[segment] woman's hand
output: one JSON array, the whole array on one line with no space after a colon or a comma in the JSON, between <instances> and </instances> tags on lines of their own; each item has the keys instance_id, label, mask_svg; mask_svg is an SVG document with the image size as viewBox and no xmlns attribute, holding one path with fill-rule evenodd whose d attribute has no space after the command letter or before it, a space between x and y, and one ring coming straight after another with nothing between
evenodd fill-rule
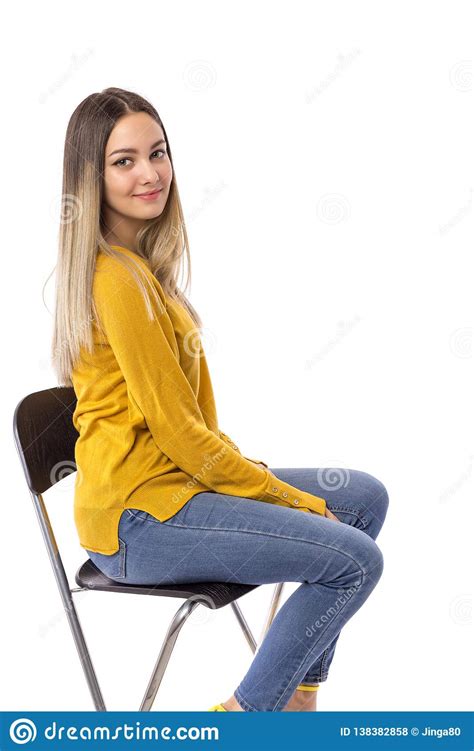
<instances>
[{"instance_id":1,"label":"woman's hand","mask_svg":"<svg viewBox=\"0 0 474 751\"><path fill-rule=\"evenodd\" d=\"M340 519L339 519L331 512L327 506L326 505L325 512L325 517L332 519L341 523L342 523ZM267 467L260 462L258 462L252 459L250 460L257 464L257 466L262 466L262 468L267 469L268 472L274 476L275 476L273 472ZM309 512L313 513L317 513L318 512L312 511Z\"/></svg>"},{"instance_id":2,"label":"woman's hand","mask_svg":"<svg viewBox=\"0 0 474 751\"><path fill-rule=\"evenodd\" d=\"M328 508L326 505L325 512L325 516L331 519L338 521L342 523Z\"/></svg>"}]
</instances>

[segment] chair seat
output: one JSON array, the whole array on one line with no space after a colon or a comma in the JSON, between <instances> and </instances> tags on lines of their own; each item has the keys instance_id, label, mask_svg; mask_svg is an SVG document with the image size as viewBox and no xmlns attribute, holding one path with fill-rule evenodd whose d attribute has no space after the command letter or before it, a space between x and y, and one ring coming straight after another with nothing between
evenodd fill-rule
<instances>
[{"instance_id":1,"label":"chair seat","mask_svg":"<svg viewBox=\"0 0 474 751\"><path fill-rule=\"evenodd\" d=\"M205 582L165 585L148 585L128 584L113 580L104 575L89 558L77 572L75 578L78 585L87 589L94 590L171 597L202 599L202 604L213 609L219 609L233 602L259 586L249 584L217 582Z\"/></svg>"}]
</instances>

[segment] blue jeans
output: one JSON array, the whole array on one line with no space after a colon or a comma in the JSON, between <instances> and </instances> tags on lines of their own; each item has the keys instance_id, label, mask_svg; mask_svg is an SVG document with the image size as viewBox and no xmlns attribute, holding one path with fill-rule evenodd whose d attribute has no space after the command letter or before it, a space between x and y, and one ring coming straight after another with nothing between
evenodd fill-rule
<instances>
[{"instance_id":1,"label":"blue jeans","mask_svg":"<svg viewBox=\"0 0 474 751\"><path fill-rule=\"evenodd\" d=\"M297 582L302 583L280 607L246 674L234 692L237 701L245 711L282 711L299 683L316 684L326 680L341 629L367 599L379 580L383 569L383 556L375 540L384 522L388 506L388 494L383 484L370 474L354 469L270 468L277 477L297 488L325 498L329 508L341 522L319 515L251 499L212 492L199 492L175 515L163 523L144 511L127 508L122 514L119 525L120 550L111 556L87 551L92 561L108 577L125 583L162 584L214 581L254 584Z\"/></svg>"}]
</instances>

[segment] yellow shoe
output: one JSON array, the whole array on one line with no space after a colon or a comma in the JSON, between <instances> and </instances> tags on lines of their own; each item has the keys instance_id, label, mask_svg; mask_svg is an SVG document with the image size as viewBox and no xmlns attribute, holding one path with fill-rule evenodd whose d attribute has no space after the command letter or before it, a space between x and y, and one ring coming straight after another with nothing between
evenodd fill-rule
<instances>
[{"instance_id":1,"label":"yellow shoe","mask_svg":"<svg viewBox=\"0 0 474 751\"><path fill-rule=\"evenodd\" d=\"M320 685L312 686L303 684L299 684L296 689L307 691L316 691L319 689ZM220 703L211 707L208 711L227 711L221 703Z\"/></svg>"}]
</instances>

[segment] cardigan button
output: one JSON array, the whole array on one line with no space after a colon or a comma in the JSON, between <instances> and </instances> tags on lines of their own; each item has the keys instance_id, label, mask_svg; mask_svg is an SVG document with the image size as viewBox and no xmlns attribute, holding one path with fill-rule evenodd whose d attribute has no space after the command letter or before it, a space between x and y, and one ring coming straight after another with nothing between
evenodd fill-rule
<instances>
[{"instance_id":1,"label":"cardigan button","mask_svg":"<svg viewBox=\"0 0 474 751\"><path fill-rule=\"evenodd\" d=\"M288 498L288 494L287 492L283 492L282 495L282 497L286 498L287 496Z\"/></svg>"},{"instance_id":2,"label":"cardigan button","mask_svg":"<svg viewBox=\"0 0 474 751\"><path fill-rule=\"evenodd\" d=\"M276 487L272 487L272 492L277 493L278 493L278 488Z\"/></svg>"},{"instance_id":3,"label":"cardigan button","mask_svg":"<svg viewBox=\"0 0 474 751\"><path fill-rule=\"evenodd\" d=\"M296 498L295 500L294 498L294 504L297 505L299 504L300 500Z\"/></svg>"}]
</instances>

